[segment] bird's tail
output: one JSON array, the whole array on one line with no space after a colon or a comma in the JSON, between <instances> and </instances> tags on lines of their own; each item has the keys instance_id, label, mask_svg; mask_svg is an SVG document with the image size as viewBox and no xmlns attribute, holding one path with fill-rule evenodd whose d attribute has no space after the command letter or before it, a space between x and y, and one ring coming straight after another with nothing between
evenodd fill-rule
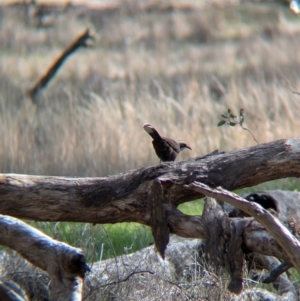
<instances>
[{"instance_id":1,"label":"bird's tail","mask_svg":"<svg viewBox=\"0 0 300 301\"><path fill-rule=\"evenodd\" d=\"M147 123L143 125L144 130L155 140L160 140L161 138L161 137L155 128L151 125Z\"/></svg>"}]
</instances>

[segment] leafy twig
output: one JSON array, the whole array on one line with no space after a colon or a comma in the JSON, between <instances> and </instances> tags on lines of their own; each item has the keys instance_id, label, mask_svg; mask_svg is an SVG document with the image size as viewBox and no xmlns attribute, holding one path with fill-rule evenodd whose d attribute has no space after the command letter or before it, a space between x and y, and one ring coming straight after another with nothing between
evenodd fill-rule
<instances>
[{"instance_id":1,"label":"leafy twig","mask_svg":"<svg viewBox=\"0 0 300 301\"><path fill-rule=\"evenodd\" d=\"M259 143L251 131L243 126L244 118L245 113L243 107L242 109L241 107L239 116L235 116L231 111L229 108L226 114L222 114L221 116L223 119L219 122L217 126L219 127L225 125L223 124L227 124L231 126L240 125L242 129L248 131L252 136L255 141L256 141L258 145Z\"/></svg>"}]
</instances>

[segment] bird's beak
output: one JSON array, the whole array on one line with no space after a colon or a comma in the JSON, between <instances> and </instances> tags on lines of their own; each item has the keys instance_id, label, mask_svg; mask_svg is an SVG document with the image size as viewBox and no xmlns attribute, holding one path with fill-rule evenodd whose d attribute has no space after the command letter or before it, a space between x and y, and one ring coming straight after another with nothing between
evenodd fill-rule
<instances>
[{"instance_id":1,"label":"bird's beak","mask_svg":"<svg viewBox=\"0 0 300 301\"><path fill-rule=\"evenodd\" d=\"M186 148L190 149L191 150L192 150L191 147L189 147L186 143L181 141L176 141L178 142L180 147L180 151L184 150Z\"/></svg>"}]
</instances>

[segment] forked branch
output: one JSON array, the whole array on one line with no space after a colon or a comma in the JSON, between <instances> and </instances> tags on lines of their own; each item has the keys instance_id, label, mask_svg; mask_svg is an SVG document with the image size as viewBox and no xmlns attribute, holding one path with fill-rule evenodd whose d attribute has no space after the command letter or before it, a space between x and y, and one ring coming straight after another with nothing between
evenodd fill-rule
<instances>
[{"instance_id":1,"label":"forked branch","mask_svg":"<svg viewBox=\"0 0 300 301\"><path fill-rule=\"evenodd\" d=\"M268 211L256 203L247 201L239 196L220 187L213 189L206 185L201 183L193 183L185 186L186 188L191 189L197 191L206 195L228 203L242 210L253 217L266 228L267 231L274 237L276 241L287 254L289 258L289 261L297 270L300 274L300 243L284 225L275 217Z\"/></svg>"}]
</instances>

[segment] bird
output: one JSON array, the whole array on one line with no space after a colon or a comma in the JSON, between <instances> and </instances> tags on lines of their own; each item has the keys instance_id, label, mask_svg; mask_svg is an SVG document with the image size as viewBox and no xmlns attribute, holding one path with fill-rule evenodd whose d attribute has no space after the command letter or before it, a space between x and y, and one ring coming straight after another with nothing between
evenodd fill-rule
<instances>
[{"instance_id":1,"label":"bird","mask_svg":"<svg viewBox=\"0 0 300 301\"><path fill-rule=\"evenodd\" d=\"M161 162L174 161L178 155L181 151L187 148L191 150L192 150L185 142L178 140L178 141L165 137L160 136L160 135L156 129L150 124L147 123L143 125L144 130L153 138L152 144L157 155Z\"/></svg>"}]
</instances>

